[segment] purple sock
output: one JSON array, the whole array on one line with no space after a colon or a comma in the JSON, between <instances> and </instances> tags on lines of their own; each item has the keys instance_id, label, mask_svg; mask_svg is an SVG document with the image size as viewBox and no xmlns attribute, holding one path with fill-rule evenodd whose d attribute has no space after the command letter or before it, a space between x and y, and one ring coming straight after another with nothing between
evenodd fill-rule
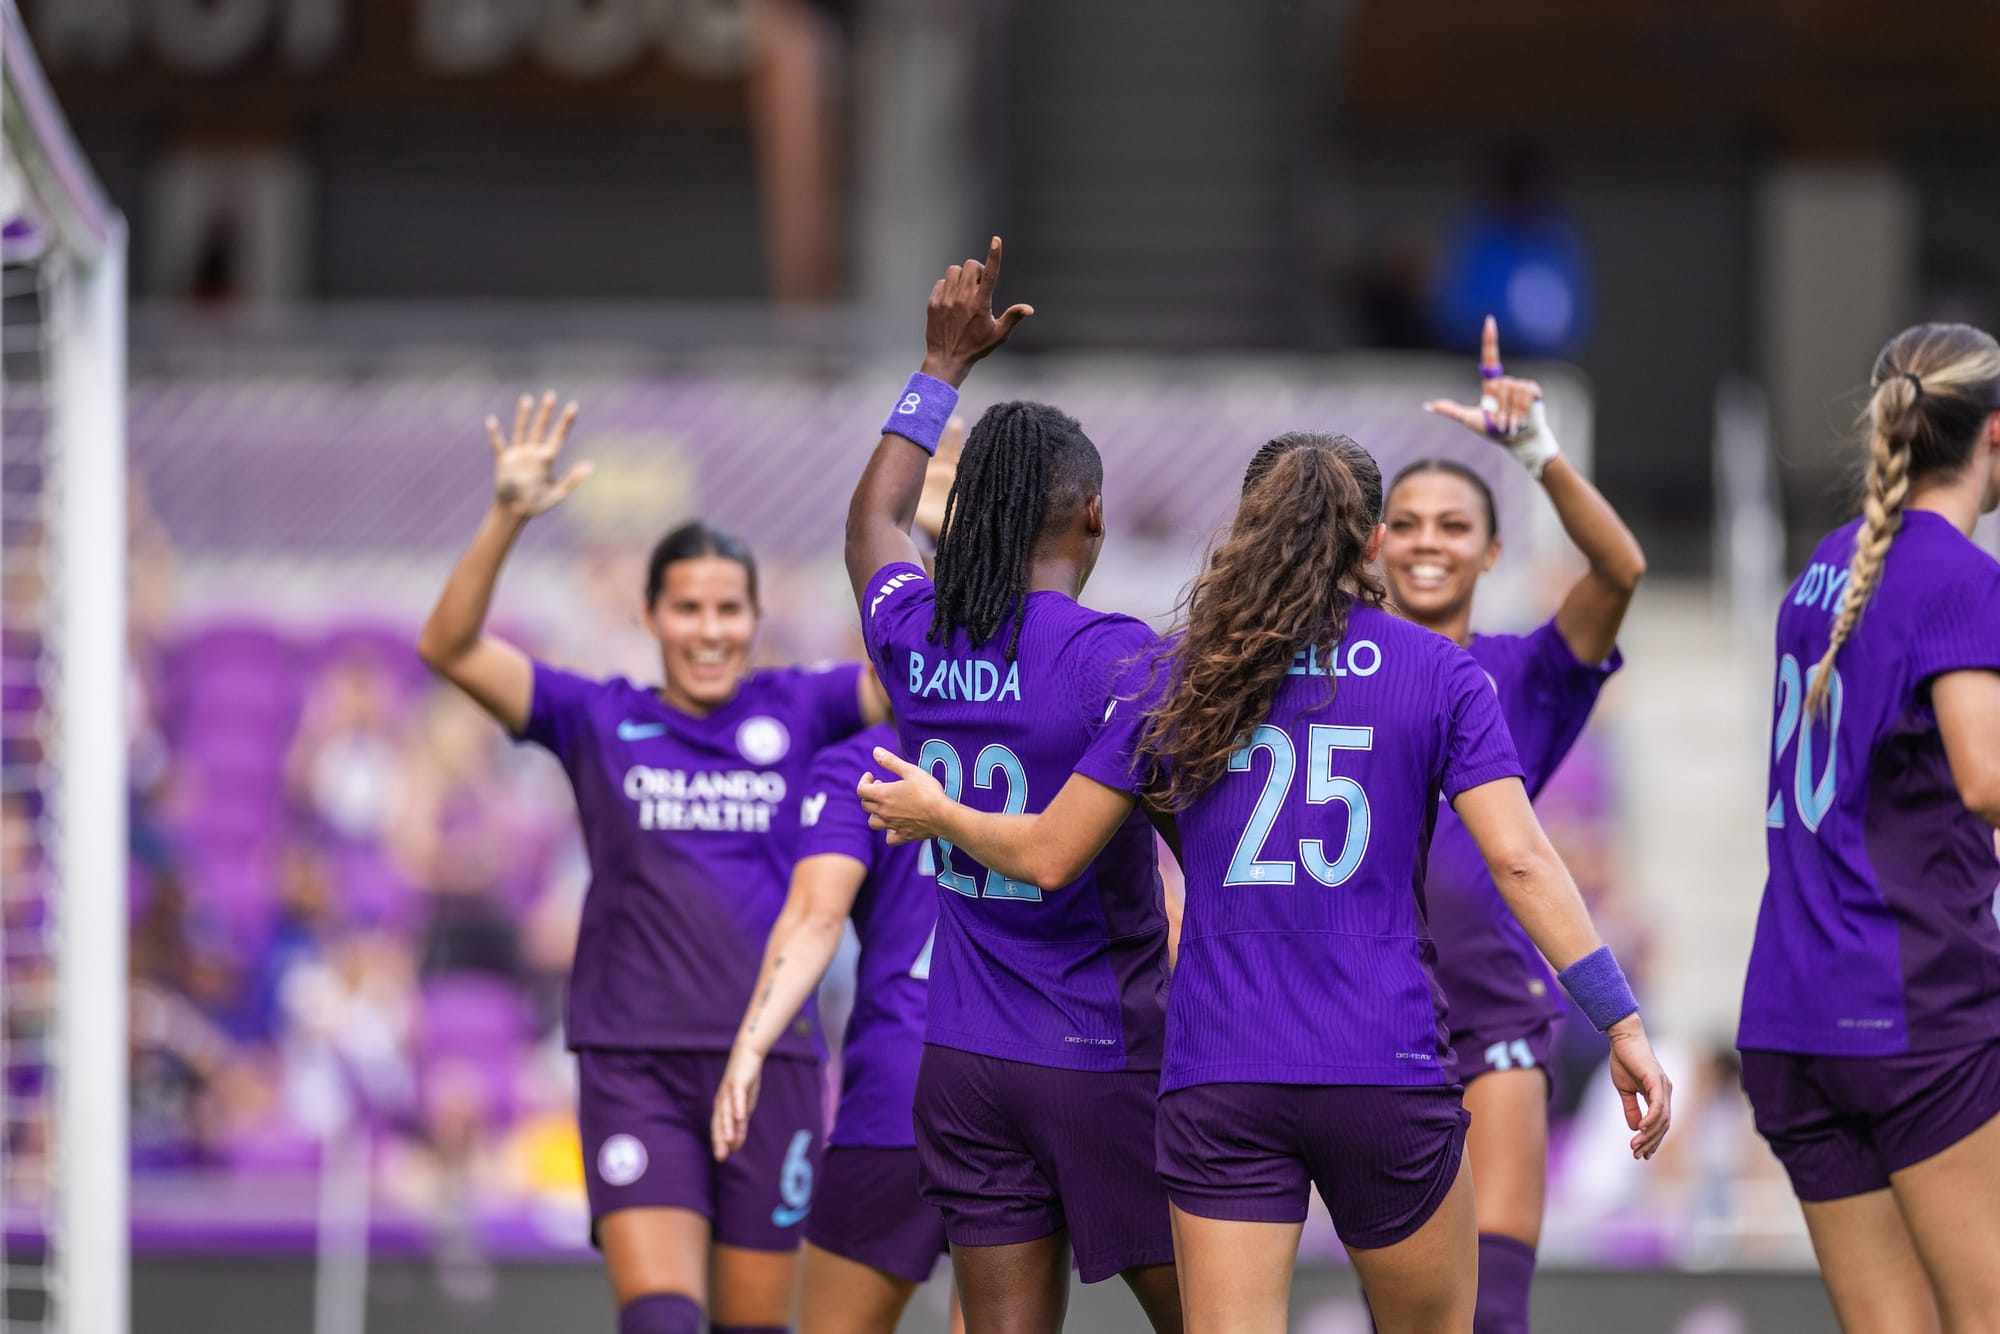
<instances>
[{"instance_id":1,"label":"purple sock","mask_svg":"<svg viewBox=\"0 0 2000 1334\"><path fill-rule=\"evenodd\" d=\"M1535 1248L1517 1239L1497 1234L1481 1233L1478 1237L1479 1272L1473 1334L1530 1334L1530 1294L1536 1256Z\"/></svg>"},{"instance_id":2,"label":"purple sock","mask_svg":"<svg viewBox=\"0 0 2000 1334\"><path fill-rule=\"evenodd\" d=\"M703 1312L699 1303L685 1294L659 1293L640 1296L627 1303L619 1312L618 1334L701 1334L703 1326Z\"/></svg>"}]
</instances>

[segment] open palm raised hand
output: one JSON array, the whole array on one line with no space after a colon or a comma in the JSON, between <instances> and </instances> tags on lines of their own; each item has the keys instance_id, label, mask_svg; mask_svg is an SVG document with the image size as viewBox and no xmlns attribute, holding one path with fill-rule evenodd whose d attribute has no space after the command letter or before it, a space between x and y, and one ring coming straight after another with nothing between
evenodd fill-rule
<instances>
[{"instance_id":1,"label":"open palm raised hand","mask_svg":"<svg viewBox=\"0 0 2000 1334\"><path fill-rule=\"evenodd\" d=\"M537 402L532 396L523 394L517 405L511 440L502 435L497 417L488 416L486 426L495 458L495 499L500 508L511 515L525 519L545 512L566 498L594 469L588 461L576 464L558 480L553 467L579 410L576 401L568 402L551 426L557 396L550 390Z\"/></svg>"}]
</instances>

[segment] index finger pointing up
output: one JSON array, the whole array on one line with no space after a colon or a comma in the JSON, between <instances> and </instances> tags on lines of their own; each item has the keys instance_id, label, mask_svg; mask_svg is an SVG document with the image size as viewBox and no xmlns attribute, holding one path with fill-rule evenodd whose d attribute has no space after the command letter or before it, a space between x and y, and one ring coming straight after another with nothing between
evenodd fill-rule
<instances>
[{"instance_id":1,"label":"index finger pointing up","mask_svg":"<svg viewBox=\"0 0 2000 1334\"><path fill-rule=\"evenodd\" d=\"M982 285L989 292L995 288L1002 257L1002 240L997 234L990 239L988 258L985 263Z\"/></svg>"},{"instance_id":2,"label":"index finger pointing up","mask_svg":"<svg viewBox=\"0 0 2000 1334\"><path fill-rule=\"evenodd\" d=\"M1498 374L1503 366L1500 357L1496 318L1488 314L1485 320L1482 331L1480 355L1480 363L1482 370Z\"/></svg>"}]
</instances>

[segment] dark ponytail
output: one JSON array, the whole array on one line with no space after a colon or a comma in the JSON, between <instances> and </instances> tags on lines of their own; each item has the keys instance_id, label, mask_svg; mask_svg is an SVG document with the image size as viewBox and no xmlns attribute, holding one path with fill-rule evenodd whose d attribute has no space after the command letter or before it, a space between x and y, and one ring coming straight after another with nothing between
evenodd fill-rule
<instances>
[{"instance_id":1,"label":"dark ponytail","mask_svg":"<svg viewBox=\"0 0 2000 1334\"><path fill-rule=\"evenodd\" d=\"M1215 547L1182 604L1183 635L1171 662L1172 680L1163 700L1149 710L1142 748L1169 762L1169 784L1162 801L1171 809L1184 808L1225 773L1231 756L1265 718L1299 651L1309 647L1331 660L1355 605L1381 606L1384 588L1367 567L1367 549L1380 517L1380 472L1364 449L1344 435L1288 436L1247 488L1231 528ZM1372 492L1357 473L1373 476ZM1330 700L1334 678L1324 679Z\"/></svg>"},{"instance_id":2,"label":"dark ponytail","mask_svg":"<svg viewBox=\"0 0 2000 1334\"><path fill-rule=\"evenodd\" d=\"M1259 448L1247 466L1242 486L1242 494L1247 496L1252 487L1266 475L1279 458L1301 447L1319 447L1333 449L1353 475L1361 490L1366 519L1370 528L1379 523L1383 512L1384 490L1380 465L1370 452L1345 434L1308 431L1293 431L1278 435ZM1398 484L1419 465L1413 465L1396 475Z\"/></svg>"},{"instance_id":3,"label":"dark ponytail","mask_svg":"<svg viewBox=\"0 0 2000 1334\"><path fill-rule=\"evenodd\" d=\"M1095 447L1074 419L1046 404L1017 401L992 405L969 433L946 508L936 555L936 607L929 640L942 643L954 629L963 627L973 648L983 647L1012 615L1015 623L1005 653L1011 661L1018 647L1021 625L1017 613L1025 598L1035 543L1045 528L1067 523L1078 508L1102 490L1102 462Z\"/></svg>"}]
</instances>

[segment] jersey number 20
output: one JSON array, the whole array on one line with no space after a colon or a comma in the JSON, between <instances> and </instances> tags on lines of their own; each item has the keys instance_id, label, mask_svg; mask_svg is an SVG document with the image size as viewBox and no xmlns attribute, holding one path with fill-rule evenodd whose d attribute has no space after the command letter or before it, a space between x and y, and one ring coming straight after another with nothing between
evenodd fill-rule
<instances>
[{"instance_id":1,"label":"jersey number 20","mask_svg":"<svg viewBox=\"0 0 2000 1334\"><path fill-rule=\"evenodd\" d=\"M1778 715L1774 740L1774 762L1782 761L1787 747L1797 738L1792 795L1800 818L1807 830L1815 833L1834 800L1837 774L1837 736L1843 704L1843 683L1837 668L1831 674L1827 704L1827 751L1823 770L1815 777L1814 720L1803 716L1803 700L1818 675L1817 665L1801 674L1800 662L1788 653L1781 659L1778 677ZM1782 784L1767 808L1767 827L1778 829L1786 827L1785 794Z\"/></svg>"},{"instance_id":2,"label":"jersey number 20","mask_svg":"<svg viewBox=\"0 0 2000 1334\"><path fill-rule=\"evenodd\" d=\"M1370 830L1370 810L1365 792L1356 780L1333 773L1335 752L1372 750L1372 727L1313 725L1309 730L1306 802L1315 806L1338 800L1347 810L1347 831L1337 857L1329 862L1322 839L1299 840L1295 859L1265 860L1262 856L1268 838L1291 793L1297 767L1294 742L1285 730L1266 723L1254 729L1249 742L1229 758L1231 772L1249 772L1259 749L1270 754L1270 767L1260 796L1230 862L1225 884L1295 884L1297 867L1302 866L1316 880L1332 888L1345 882L1356 872L1366 851Z\"/></svg>"}]
</instances>

